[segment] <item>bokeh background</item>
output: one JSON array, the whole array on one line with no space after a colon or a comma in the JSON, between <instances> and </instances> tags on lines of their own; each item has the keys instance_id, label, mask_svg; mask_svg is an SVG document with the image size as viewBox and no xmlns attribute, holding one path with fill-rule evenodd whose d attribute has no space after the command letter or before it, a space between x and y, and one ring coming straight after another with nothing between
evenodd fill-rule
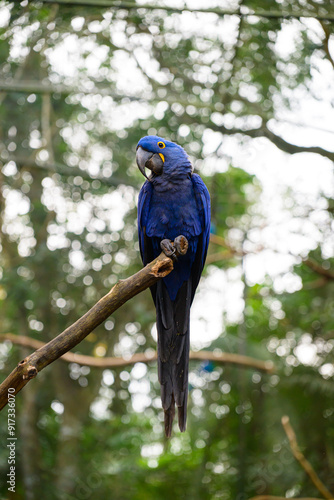
<instances>
[{"instance_id":1,"label":"bokeh background","mask_svg":"<svg viewBox=\"0 0 334 500\"><path fill-rule=\"evenodd\" d=\"M0 158L1 162L0 365L2 380L33 348L19 344L19 335L47 343L82 315L119 280L141 269L136 224L136 199L143 179L135 164L135 144L143 136L154 133L183 145L210 190L212 201L212 234L207 263L192 311L192 349L231 353L271 364L245 366L240 357L233 363L191 361L188 431L180 435L176 426L169 442L163 438L163 420L155 362L98 368L58 360L44 370L17 395L17 453L16 494L9 496L4 479L1 486L2 498L35 499L87 499L144 500L169 498L243 500L268 496L332 498L321 494L293 455L280 418L288 415L300 447L327 488L334 491L334 349L334 240L333 236L334 82L333 6L329 0L208 0L148 2L101 0L23 2L0 1ZM116 356L128 359L136 352L152 353L156 346L155 312L148 290L124 305L74 350L99 359ZM8 473L7 408L0 415L1 436L0 465L3 480Z\"/></svg>"}]
</instances>

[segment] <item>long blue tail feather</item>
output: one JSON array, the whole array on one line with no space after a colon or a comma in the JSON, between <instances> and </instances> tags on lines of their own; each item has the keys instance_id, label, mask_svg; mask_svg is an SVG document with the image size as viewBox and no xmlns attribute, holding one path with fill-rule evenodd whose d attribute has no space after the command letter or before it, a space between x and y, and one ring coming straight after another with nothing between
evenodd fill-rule
<instances>
[{"instance_id":1,"label":"long blue tail feather","mask_svg":"<svg viewBox=\"0 0 334 500\"><path fill-rule=\"evenodd\" d=\"M184 431L186 426L188 383L189 347L190 339L189 322L191 280L188 281L180 289L175 301L170 300L164 281L160 281L157 286L156 296L157 316L158 346L158 373L161 386L161 394L162 404L165 414L165 428L166 436L170 435L172 423L175 413L175 403L178 407L178 418L180 430Z\"/></svg>"}]
</instances>

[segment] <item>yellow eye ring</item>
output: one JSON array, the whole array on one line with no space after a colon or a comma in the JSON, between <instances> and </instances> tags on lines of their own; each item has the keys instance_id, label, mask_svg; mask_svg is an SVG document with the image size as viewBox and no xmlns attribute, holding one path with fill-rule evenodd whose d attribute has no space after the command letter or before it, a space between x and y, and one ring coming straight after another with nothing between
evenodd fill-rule
<instances>
[{"instance_id":1,"label":"yellow eye ring","mask_svg":"<svg viewBox=\"0 0 334 500\"><path fill-rule=\"evenodd\" d=\"M158 147L161 149L165 148L165 144L161 141L157 143Z\"/></svg>"}]
</instances>

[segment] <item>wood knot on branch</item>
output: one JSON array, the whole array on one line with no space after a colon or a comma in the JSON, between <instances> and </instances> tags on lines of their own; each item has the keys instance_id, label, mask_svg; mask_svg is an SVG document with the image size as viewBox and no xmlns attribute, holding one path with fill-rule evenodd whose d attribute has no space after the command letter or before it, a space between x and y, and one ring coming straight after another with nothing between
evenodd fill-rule
<instances>
[{"instance_id":1,"label":"wood knot on branch","mask_svg":"<svg viewBox=\"0 0 334 500\"><path fill-rule=\"evenodd\" d=\"M35 366L29 365L28 365L26 369L24 374L23 375L23 379L25 380L29 380L37 376L38 372L37 368Z\"/></svg>"},{"instance_id":2,"label":"wood knot on branch","mask_svg":"<svg viewBox=\"0 0 334 500\"><path fill-rule=\"evenodd\" d=\"M37 376L38 372L36 366L30 364L26 364L29 362L29 357L27 357L19 362L18 366L22 371L22 379L25 380L29 380Z\"/></svg>"},{"instance_id":3,"label":"wood knot on branch","mask_svg":"<svg viewBox=\"0 0 334 500\"><path fill-rule=\"evenodd\" d=\"M157 261L152 267L150 274L158 278L162 278L169 274L173 269L173 263L171 259L167 258L162 261Z\"/></svg>"}]
</instances>

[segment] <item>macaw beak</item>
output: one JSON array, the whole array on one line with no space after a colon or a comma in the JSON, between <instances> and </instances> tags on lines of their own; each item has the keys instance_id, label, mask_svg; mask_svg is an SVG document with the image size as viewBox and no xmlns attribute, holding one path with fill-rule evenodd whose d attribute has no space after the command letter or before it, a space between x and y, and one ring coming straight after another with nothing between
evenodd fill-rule
<instances>
[{"instance_id":1,"label":"macaw beak","mask_svg":"<svg viewBox=\"0 0 334 500\"><path fill-rule=\"evenodd\" d=\"M145 167L152 171L155 175L161 175L163 171L163 164L164 164L163 160L159 154L150 152L145 150L140 146L138 146L136 154L136 161L139 169L144 176L149 180L151 180L147 176L145 171Z\"/></svg>"}]
</instances>

